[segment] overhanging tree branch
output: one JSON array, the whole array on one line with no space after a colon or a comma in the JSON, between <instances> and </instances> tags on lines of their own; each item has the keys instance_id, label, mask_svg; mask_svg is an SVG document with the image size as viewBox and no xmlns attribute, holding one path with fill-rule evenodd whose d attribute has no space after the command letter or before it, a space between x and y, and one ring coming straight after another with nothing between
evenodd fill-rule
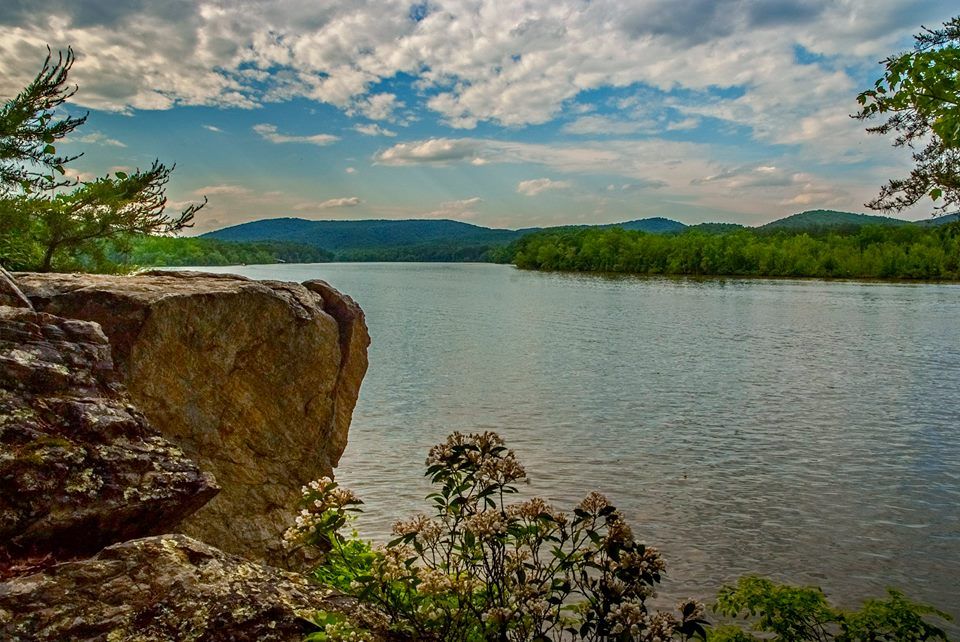
<instances>
[{"instance_id":1,"label":"overhanging tree branch","mask_svg":"<svg viewBox=\"0 0 960 642\"><path fill-rule=\"evenodd\" d=\"M960 204L960 72L960 17L955 17L938 29L922 28L922 32L915 37L915 45L912 51L890 57L883 61L885 72L872 89L860 93L857 98L861 108L854 118L866 120L879 116L886 117L886 122L867 128L868 132L884 135L894 133L894 147L922 148L912 154L916 165L907 178L891 180L881 188L879 196L865 205L876 210L904 210L929 196L938 211Z\"/></svg>"}]
</instances>

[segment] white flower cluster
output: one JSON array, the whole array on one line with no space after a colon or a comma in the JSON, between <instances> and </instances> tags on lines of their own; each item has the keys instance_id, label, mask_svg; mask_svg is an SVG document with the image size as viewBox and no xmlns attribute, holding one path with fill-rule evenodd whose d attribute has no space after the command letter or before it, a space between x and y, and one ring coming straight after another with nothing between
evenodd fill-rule
<instances>
[{"instance_id":1,"label":"white flower cluster","mask_svg":"<svg viewBox=\"0 0 960 642\"><path fill-rule=\"evenodd\" d=\"M437 543L441 538L443 534L443 528L441 524L425 515L421 513L415 515L407 520L401 520L394 523L392 530L393 534L399 537L410 535L415 535L418 540L427 546L431 546Z\"/></svg>"},{"instance_id":2,"label":"white flower cluster","mask_svg":"<svg viewBox=\"0 0 960 642\"><path fill-rule=\"evenodd\" d=\"M611 626L611 633L618 635L628 633L633 639L645 642L667 642L672 639L679 627L679 622L671 613L657 612L650 616L643 603L639 601L626 601L613 607L606 617L607 621Z\"/></svg>"},{"instance_id":3,"label":"white flower cluster","mask_svg":"<svg viewBox=\"0 0 960 642\"><path fill-rule=\"evenodd\" d=\"M426 462L428 466L441 465L457 470L466 468L475 470L479 480L487 484L507 484L527 478L525 470L517 459L513 451L504 448L504 443L501 437L495 433L490 431L482 433L466 434L456 432L450 435L445 442L431 448Z\"/></svg>"},{"instance_id":4,"label":"white flower cluster","mask_svg":"<svg viewBox=\"0 0 960 642\"><path fill-rule=\"evenodd\" d=\"M529 500L510 505L506 509L508 516L530 521L534 521L544 514L549 516L558 523L563 524L567 523L567 518L566 514L555 510L551 504L539 497L535 497Z\"/></svg>"},{"instance_id":5,"label":"white flower cluster","mask_svg":"<svg viewBox=\"0 0 960 642\"><path fill-rule=\"evenodd\" d=\"M373 642L375 638L370 632L357 628L348 622L329 623L324 627L323 632L329 642Z\"/></svg>"},{"instance_id":6,"label":"white flower cluster","mask_svg":"<svg viewBox=\"0 0 960 642\"><path fill-rule=\"evenodd\" d=\"M592 515L596 515L603 509L611 505L610 501L601 493L593 491L582 500L578 506L582 510Z\"/></svg>"},{"instance_id":7,"label":"white flower cluster","mask_svg":"<svg viewBox=\"0 0 960 642\"><path fill-rule=\"evenodd\" d=\"M507 527L507 519L505 514L495 510L487 510L472 515L467 518L465 524L467 529L473 533L480 541L487 541L493 539L506 533Z\"/></svg>"},{"instance_id":8,"label":"white flower cluster","mask_svg":"<svg viewBox=\"0 0 960 642\"><path fill-rule=\"evenodd\" d=\"M626 551L621 553L620 558L618 563L619 567L625 570L634 571L644 575L659 573L660 574L664 573L666 569L666 564L656 548L652 547L646 547L642 553Z\"/></svg>"},{"instance_id":9,"label":"white flower cluster","mask_svg":"<svg viewBox=\"0 0 960 642\"><path fill-rule=\"evenodd\" d=\"M353 491L341 487L328 477L312 481L301 488L302 501L304 506L295 519L294 525L287 529L282 536L282 544L287 548L293 548L311 535L322 522L325 515L328 511L334 511L343 512L346 507L362 503L358 496Z\"/></svg>"}]
</instances>

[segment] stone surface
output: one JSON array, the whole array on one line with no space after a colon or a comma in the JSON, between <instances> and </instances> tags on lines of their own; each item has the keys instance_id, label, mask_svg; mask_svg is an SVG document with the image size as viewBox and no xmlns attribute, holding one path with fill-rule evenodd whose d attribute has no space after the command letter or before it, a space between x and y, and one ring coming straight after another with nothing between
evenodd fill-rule
<instances>
[{"instance_id":1,"label":"stone surface","mask_svg":"<svg viewBox=\"0 0 960 642\"><path fill-rule=\"evenodd\" d=\"M0 575L15 572L26 560L68 558L92 553L113 542L167 531L210 499L217 491L215 481L149 425L145 417L132 406L115 374L108 341L96 323L60 318L22 308L0 307Z\"/></svg>"},{"instance_id":2,"label":"stone surface","mask_svg":"<svg viewBox=\"0 0 960 642\"><path fill-rule=\"evenodd\" d=\"M152 272L126 277L92 275L16 274L21 288L38 310L100 323L109 338L114 359L135 403L163 434L215 475L223 490L217 498L184 523L184 532L233 553L261 557L278 565L285 560L279 541L292 516L302 484L333 471L345 446L349 424L367 362L366 349L369 340L361 311L352 301L321 282L310 282L308 287L290 283L253 281L239 276L177 272Z\"/></svg>"},{"instance_id":3,"label":"stone surface","mask_svg":"<svg viewBox=\"0 0 960 642\"><path fill-rule=\"evenodd\" d=\"M299 576L249 562L182 535L138 539L108 547L91 559L60 564L45 571L0 584L0 639L18 641L106 640L110 642L138 641L201 640L208 642L250 640L299 642L312 628L305 619L317 611L344 611L353 605Z\"/></svg>"},{"instance_id":4,"label":"stone surface","mask_svg":"<svg viewBox=\"0 0 960 642\"><path fill-rule=\"evenodd\" d=\"M0 266L0 305L12 307L20 307L33 309L30 302L22 292L10 273Z\"/></svg>"},{"instance_id":5,"label":"stone surface","mask_svg":"<svg viewBox=\"0 0 960 642\"><path fill-rule=\"evenodd\" d=\"M350 423L362 381L368 367L367 352L370 342L363 311L353 299L341 293L322 280L311 280L303 283L304 287L320 296L324 304L324 310L338 322L341 357L341 365L336 386L335 409L336 413L335 424L345 428L336 432L334 436L343 440L334 444L340 454L344 450Z\"/></svg>"}]
</instances>

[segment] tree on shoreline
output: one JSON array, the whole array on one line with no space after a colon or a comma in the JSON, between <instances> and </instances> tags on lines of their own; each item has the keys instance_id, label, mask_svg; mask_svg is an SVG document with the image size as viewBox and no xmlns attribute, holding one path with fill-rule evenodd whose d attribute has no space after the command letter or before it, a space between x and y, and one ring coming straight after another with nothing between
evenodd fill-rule
<instances>
[{"instance_id":1,"label":"tree on shoreline","mask_svg":"<svg viewBox=\"0 0 960 642\"><path fill-rule=\"evenodd\" d=\"M943 210L960 204L960 17L954 17L938 29L923 28L923 32L915 36L915 45L911 51L889 57L883 61L886 73L875 82L874 88L860 93L857 98L862 110L853 116L864 121L877 116L886 118L886 122L867 128L868 132L884 135L895 134L893 146L912 148L915 165L907 178L892 179L882 187L878 197L865 205L876 210L902 210L914 205L928 195L936 204L936 209Z\"/></svg>"},{"instance_id":2,"label":"tree on shoreline","mask_svg":"<svg viewBox=\"0 0 960 642\"><path fill-rule=\"evenodd\" d=\"M72 49L68 48L66 55L58 52L56 64L48 47L48 55L37 77L14 98L5 103L0 112L0 194L6 194L17 186L26 191L69 185L70 181L66 179L54 180L54 172L64 175L64 166L82 155L58 156L54 144L85 123L87 115L77 118L71 117L55 120L53 112L76 93L78 87L66 85L68 74L75 60ZM47 174L40 173L45 169Z\"/></svg>"},{"instance_id":3,"label":"tree on shoreline","mask_svg":"<svg viewBox=\"0 0 960 642\"><path fill-rule=\"evenodd\" d=\"M85 123L87 117L58 116L57 111L78 89L67 85L68 74L76 58L70 48L66 54L58 53L56 62L50 49L39 74L26 88L0 108L0 264L13 269L48 271L59 269L112 269L107 253L114 245L124 246L132 234L163 235L175 233L191 226L194 215L208 201L189 205L179 213L167 215L165 190L174 167L154 161L150 168L127 173L120 171L87 182L67 179L65 165L80 157L58 155L55 144Z\"/></svg>"}]
</instances>

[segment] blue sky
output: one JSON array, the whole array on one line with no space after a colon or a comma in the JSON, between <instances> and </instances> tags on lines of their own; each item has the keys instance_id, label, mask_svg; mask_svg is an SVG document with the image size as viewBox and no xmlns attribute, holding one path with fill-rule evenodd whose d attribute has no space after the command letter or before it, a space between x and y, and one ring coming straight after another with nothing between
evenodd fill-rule
<instances>
[{"instance_id":1,"label":"blue sky","mask_svg":"<svg viewBox=\"0 0 960 642\"><path fill-rule=\"evenodd\" d=\"M178 165L168 191L173 206L208 196L210 203L197 217L196 233L259 218L293 216L315 219L374 218L451 218L496 227L520 227L666 216L687 223L721 220L756 225L803 209L830 208L860 211L886 179L906 173L910 155L867 133L853 118L856 94L880 75L880 59L906 47L921 25L936 26L951 16L951 3L932 0L638 0L615 2L567 0L393 2L274 0L231 2L54 0L42 14L30 0L6 0L0 10L0 96L11 96L35 74L49 46L74 48L78 57L71 79L79 85L71 110L90 112L88 123L63 148L86 153L71 169L81 179L148 164L155 158ZM906 219L929 216L929 206L900 214Z\"/></svg>"}]
</instances>

